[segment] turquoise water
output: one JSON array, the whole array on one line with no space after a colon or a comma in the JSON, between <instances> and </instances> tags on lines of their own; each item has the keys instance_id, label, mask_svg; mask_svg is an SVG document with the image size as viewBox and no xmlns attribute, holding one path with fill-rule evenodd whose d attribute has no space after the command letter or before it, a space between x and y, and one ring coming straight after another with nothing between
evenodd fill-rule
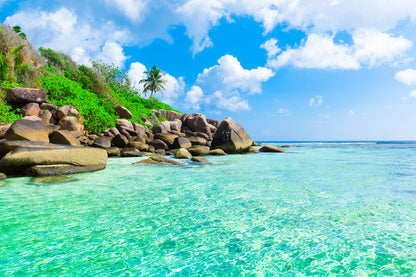
<instances>
[{"instance_id":1,"label":"turquoise water","mask_svg":"<svg viewBox=\"0 0 416 277\"><path fill-rule=\"evenodd\" d=\"M106 170L93 173L74 175L79 181L38 186L29 178L16 178L0 182L0 276L14 275L127 276L133 275L152 276L276 276L342 275L351 276L408 276L416 274L416 144L401 143L377 144L306 144L302 143L284 153L272 154L232 155L223 157L209 157L213 165L178 167L161 167L131 164L141 158L110 159Z\"/></svg>"}]
</instances>

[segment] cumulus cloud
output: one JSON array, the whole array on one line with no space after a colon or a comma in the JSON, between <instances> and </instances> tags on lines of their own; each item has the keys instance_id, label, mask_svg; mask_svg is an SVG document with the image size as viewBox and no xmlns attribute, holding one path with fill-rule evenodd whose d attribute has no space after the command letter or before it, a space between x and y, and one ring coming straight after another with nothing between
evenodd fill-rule
<instances>
[{"instance_id":1,"label":"cumulus cloud","mask_svg":"<svg viewBox=\"0 0 416 277\"><path fill-rule=\"evenodd\" d=\"M102 52L98 54L97 58L107 64L111 64L112 63L117 67L122 68L127 57L125 56L123 48L118 44L114 42L108 41L107 41L102 48Z\"/></svg>"},{"instance_id":2,"label":"cumulus cloud","mask_svg":"<svg viewBox=\"0 0 416 277\"><path fill-rule=\"evenodd\" d=\"M167 82L164 84L165 90L163 90L155 96L158 98L158 99L170 105L173 105L175 101L179 96L183 95L183 92L185 87L185 83L183 77L176 78L171 75L167 73L163 74L163 79Z\"/></svg>"},{"instance_id":3,"label":"cumulus cloud","mask_svg":"<svg viewBox=\"0 0 416 277\"><path fill-rule=\"evenodd\" d=\"M186 93L185 102L191 107L195 110L199 110L200 108L200 104L202 103L204 94L203 93L202 89L198 86L192 86L190 90Z\"/></svg>"},{"instance_id":4,"label":"cumulus cloud","mask_svg":"<svg viewBox=\"0 0 416 277\"><path fill-rule=\"evenodd\" d=\"M364 3L360 0L300 0L296 1L286 0L259 0L255 1L249 0L214 0L210 1L198 0L189 0L180 3L177 11L181 18L181 22L186 26L188 35L194 42L193 49L194 53L201 51L206 47L213 46L208 34L212 27L217 25L222 18L232 18L232 16L249 16L262 24L265 34L269 33L279 24L284 23L290 29L298 29L310 33L321 33L343 31L352 32L361 28L376 29L382 32L391 30L401 21L410 19L412 23L416 21L416 7L413 0L399 0L390 5L378 0L369 0Z\"/></svg>"},{"instance_id":5,"label":"cumulus cloud","mask_svg":"<svg viewBox=\"0 0 416 277\"><path fill-rule=\"evenodd\" d=\"M218 91L232 91L237 90L251 94L261 93L261 84L275 75L271 69L260 67L249 70L243 68L237 58L227 54L219 59L217 65L204 69L204 71L198 75L197 82L209 86L212 91L220 90Z\"/></svg>"},{"instance_id":6,"label":"cumulus cloud","mask_svg":"<svg viewBox=\"0 0 416 277\"><path fill-rule=\"evenodd\" d=\"M395 73L395 79L400 82L410 86L416 86L416 70L412 69L409 69Z\"/></svg>"},{"instance_id":7,"label":"cumulus cloud","mask_svg":"<svg viewBox=\"0 0 416 277\"><path fill-rule=\"evenodd\" d=\"M52 12L48 12L37 10L33 11L20 11L13 15L6 18L5 23L12 26L17 25L21 26L31 41L35 45L62 51L72 56L76 62L87 64L90 58L96 59L99 56L104 57L108 62L120 65L126 59L122 57L115 44L121 45L127 42L129 37L128 31L124 30L113 25L110 21L96 26L84 21L80 21L76 13L65 8L62 8ZM112 51L116 54L113 59L108 55Z\"/></svg>"},{"instance_id":8,"label":"cumulus cloud","mask_svg":"<svg viewBox=\"0 0 416 277\"><path fill-rule=\"evenodd\" d=\"M289 48L276 57L270 55L268 61L268 66L274 68L278 68L289 65L299 68L332 69L358 69L365 65L371 67L405 57L408 50L412 47L413 43L403 37L393 37L388 34L380 32L374 29L359 29L352 34L353 44L351 45L335 43L333 37L327 34L318 34L314 33L310 34L301 46L295 49Z\"/></svg>"},{"instance_id":9,"label":"cumulus cloud","mask_svg":"<svg viewBox=\"0 0 416 277\"><path fill-rule=\"evenodd\" d=\"M125 14L128 18L134 22L137 22L142 20L143 19L147 4L145 1L139 0L104 0L107 4L115 7Z\"/></svg>"},{"instance_id":10,"label":"cumulus cloud","mask_svg":"<svg viewBox=\"0 0 416 277\"><path fill-rule=\"evenodd\" d=\"M393 37L388 34L380 32L374 29L359 29L353 32L354 50L354 56L356 57L357 61L365 63L372 67L380 63L391 62L396 58L402 56L412 47L413 43L402 36L398 37Z\"/></svg>"},{"instance_id":11,"label":"cumulus cloud","mask_svg":"<svg viewBox=\"0 0 416 277\"><path fill-rule=\"evenodd\" d=\"M295 49L288 49L274 59L269 59L268 66L275 68L279 68L283 66L290 65L299 68L337 69L357 69L361 66L351 53L351 51L347 45L343 45L335 44L331 36L324 34L310 34L303 46L301 46Z\"/></svg>"},{"instance_id":12,"label":"cumulus cloud","mask_svg":"<svg viewBox=\"0 0 416 277\"><path fill-rule=\"evenodd\" d=\"M310 107L319 107L323 102L323 97L318 95L316 96L311 98L309 104Z\"/></svg>"},{"instance_id":13,"label":"cumulus cloud","mask_svg":"<svg viewBox=\"0 0 416 277\"><path fill-rule=\"evenodd\" d=\"M146 66L142 64L139 62L133 62L135 63L131 63L130 68L128 72L128 76L132 87L141 93L142 92L144 88L144 84L141 84L140 81L141 80L146 78L146 74L143 72L147 71Z\"/></svg>"},{"instance_id":14,"label":"cumulus cloud","mask_svg":"<svg viewBox=\"0 0 416 277\"><path fill-rule=\"evenodd\" d=\"M249 110L249 103L241 97L262 92L262 83L270 79L274 74L271 69L260 67L249 70L243 68L237 58L230 55L225 55L218 60L218 64L208 68L204 69L202 73L198 74L197 83L205 92L207 101L218 108L231 111L244 110Z\"/></svg>"},{"instance_id":15,"label":"cumulus cloud","mask_svg":"<svg viewBox=\"0 0 416 277\"><path fill-rule=\"evenodd\" d=\"M265 49L269 58L271 57L275 57L277 54L281 52L281 49L277 46L278 40L276 39L272 39L274 38L267 40L265 43L260 46L261 48Z\"/></svg>"}]
</instances>

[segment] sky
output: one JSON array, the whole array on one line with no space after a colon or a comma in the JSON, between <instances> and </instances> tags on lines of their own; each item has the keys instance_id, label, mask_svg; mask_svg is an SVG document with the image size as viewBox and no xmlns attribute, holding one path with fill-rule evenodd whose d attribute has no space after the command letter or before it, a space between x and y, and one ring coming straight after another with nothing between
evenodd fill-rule
<instances>
[{"instance_id":1,"label":"sky","mask_svg":"<svg viewBox=\"0 0 416 277\"><path fill-rule=\"evenodd\" d=\"M302 141L321 140L416 140L416 5L413 0L173 0L71 0L61 1L39 0L0 0L0 21L11 26L19 25L35 47L46 47L69 54L77 63L89 65L91 59L112 63L128 73L134 87L141 90L138 80L143 79L143 72L155 65L161 68L167 81L165 92L156 96L182 112L200 112L211 118L221 120L229 116L243 126L254 140Z\"/></svg>"}]
</instances>

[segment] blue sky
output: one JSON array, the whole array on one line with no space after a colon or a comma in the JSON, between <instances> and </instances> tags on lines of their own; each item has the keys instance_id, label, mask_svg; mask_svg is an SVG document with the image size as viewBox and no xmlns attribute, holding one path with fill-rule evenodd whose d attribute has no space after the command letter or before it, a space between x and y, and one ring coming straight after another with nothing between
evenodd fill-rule
<instances>
[{"instance_id":1,"label":"blue sky","mask_svg":"<svg viewBox=\"0 0 416 277\"><path fill-rule=\"evenodd\" d=\"M48 47L65 52L79 63L88 64L90 59L100 59L108 63L114 63L129 73L134 83L141 79L143 70L156 65L162 69L168 82L164 94L158 97L184 112L201 112L211 118L220 119L230 116L242 125L255 140L416 140L416 6L413 0L382 1L374 0L256 0L174 0L99 0L95 1L83 0L52 1L46 0L0 0L0 19L4 24L20 25L36 47Z\"/></svg>"}]
</instances>

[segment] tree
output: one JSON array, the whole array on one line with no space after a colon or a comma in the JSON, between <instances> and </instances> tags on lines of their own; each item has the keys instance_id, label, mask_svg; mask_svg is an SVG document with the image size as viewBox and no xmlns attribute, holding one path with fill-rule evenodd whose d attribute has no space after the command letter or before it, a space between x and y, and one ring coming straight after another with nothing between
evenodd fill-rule
<instances>
[{"instance_id":1,"label":"tree","mask_svg":"<svg viewBox=\"0 0 416 277\"><path fill-rule=\"evenodd\" d=\"M144 83L144 87L143 92L145 93L149 91L150 91L150 95L149 99L151 99L155 93L161 90L161 89L165 90L164 84L166 83L166 80L162 79L161 69L160 69L156 67L158 66L154 65L150 72L146 71L144 73L146 76L146 78L139 81L141 82L138 83Z\"/></svg>"}]
</instances>

